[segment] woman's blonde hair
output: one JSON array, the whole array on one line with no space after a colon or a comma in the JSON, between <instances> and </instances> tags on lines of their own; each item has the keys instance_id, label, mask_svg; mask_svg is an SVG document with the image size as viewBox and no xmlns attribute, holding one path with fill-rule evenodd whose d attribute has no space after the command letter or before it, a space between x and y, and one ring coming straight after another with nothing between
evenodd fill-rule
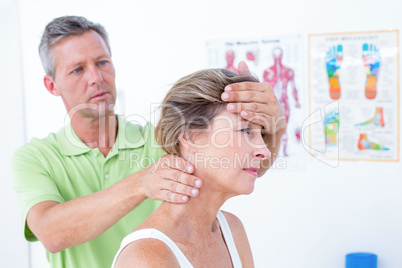
<instances>
[{"instance_id":1,"label":"woman's blonde hair","mask_svg":"<svg viewBox=\"0 0 402 268\"><path fill-rule=\"evenodd\" d=\"M247 81L252 82L259 82L256 78L251 75L239 75L227 69L205 69L186 76L177 81L169 91L163 101L161 107L161 117L155 129L155 138L163 150L170 154L180 155L179 144L179 137L183 131L190 129L203 129L207 128L214 117L227 103L221 100L221 95L224 91L225 87L230 84Z\"/></svg>"}]
</instances>

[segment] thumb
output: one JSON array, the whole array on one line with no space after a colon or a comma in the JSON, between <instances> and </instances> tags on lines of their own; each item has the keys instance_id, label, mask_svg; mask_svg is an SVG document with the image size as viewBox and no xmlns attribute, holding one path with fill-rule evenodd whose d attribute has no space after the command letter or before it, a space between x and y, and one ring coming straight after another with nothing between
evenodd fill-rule
<instances>
[{"instance_id":1,"label":"thumb","mask_svg":"<svg viewBox=\"0 0 402 268\"><path fill-rule=\"evenodd\" d=\"M242 61L240 61L238 65L238 70L240 75L251 75L251 73L248 67L246 62Z\"/></svg>"}]
</instances>

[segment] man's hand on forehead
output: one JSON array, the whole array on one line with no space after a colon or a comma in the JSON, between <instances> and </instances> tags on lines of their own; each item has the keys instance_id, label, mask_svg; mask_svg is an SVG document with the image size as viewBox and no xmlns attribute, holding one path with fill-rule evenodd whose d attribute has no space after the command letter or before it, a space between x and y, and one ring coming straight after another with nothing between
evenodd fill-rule
<instances>
[{"instance_id":1,"label":"man's hand on forehead","mask_svg":"<svg viewBox=\"0 0 402 268\"><path fill-rule=\"evenodd\" d=\"M227 109L229 112L238 113L245 119L259 125L263 126L267 134L273 134L282 129L286 128L286 120L284 120L284 115L281 107L274 93L272 88L269 84L254 82L243 82L229 85L225 87L225 91L221 97L223 101L228 102ZM251 74L245 62L239 62L239 73L249 75Z\"/></svg>"}]
</instances>

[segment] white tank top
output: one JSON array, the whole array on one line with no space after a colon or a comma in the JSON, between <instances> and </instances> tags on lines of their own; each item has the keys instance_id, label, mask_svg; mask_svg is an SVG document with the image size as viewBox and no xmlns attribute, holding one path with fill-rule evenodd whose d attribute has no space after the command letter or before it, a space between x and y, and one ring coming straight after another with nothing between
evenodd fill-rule
<instances>
[{"instance_id":1,"label":"white tank top","mask_svg":"<svg viewBox=\"0 0 402 268\"><path fill-rule=\"evenodd\" d=\"M116 254L113 262L112 267L113 268L116 262L118 257L123 249L129 244L133 242L141 239L152 238L157 239L165 243L170 249L176 257L179 263L180 267L185 268L193 268L192 264L188 260L176 244L167 236L159 230L150 228L151 229L142 229L131 233L125 237L122 241L120 248ZM242 266L241 261L234 242L233 237L228 224L225 217L221 211L218 211L217 218L220 225L223 236L229 251L232 262L234 268L241 268Z\"/></svg>"}]
</instances>

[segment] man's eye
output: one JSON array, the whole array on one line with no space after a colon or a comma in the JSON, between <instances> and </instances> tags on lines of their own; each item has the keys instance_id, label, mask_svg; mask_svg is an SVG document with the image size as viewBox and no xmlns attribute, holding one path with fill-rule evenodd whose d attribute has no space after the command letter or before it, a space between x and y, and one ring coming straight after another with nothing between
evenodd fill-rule
<instances>
[{"instance_id":1,"label":"man's eye","mask_svg":"<svg viewBox=\"0 0 402 268\"><path fill-rule=\"evenodd\" d=\"M104 65L108 62L106 61L101 61L100 60L99 65Z\"/></svg>"},{"instance_id":2,"label":"man's eye","mask_svg":"<svg viewBox=\"0 0 402 268\"><path fill-rule=\"evenodd\" d=\"M81 72L82 68L78 68L74 70L73 69L73 73L77 73Z\"/></svg>"}]
</instances>

